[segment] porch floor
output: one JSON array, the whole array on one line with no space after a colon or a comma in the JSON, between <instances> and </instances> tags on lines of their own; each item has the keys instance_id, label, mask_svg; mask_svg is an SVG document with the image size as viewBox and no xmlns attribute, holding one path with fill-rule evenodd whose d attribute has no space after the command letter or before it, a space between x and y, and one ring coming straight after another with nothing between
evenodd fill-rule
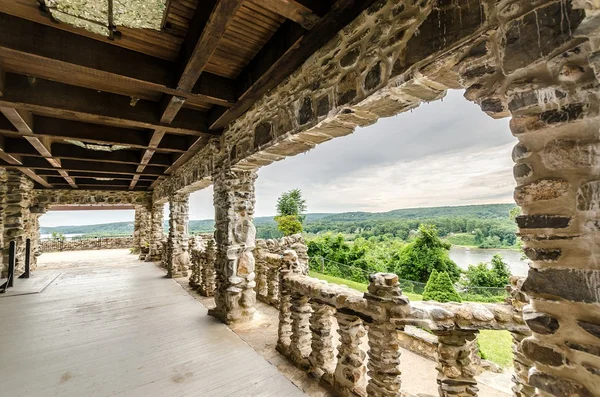
<instances>
[{"instance_id":1,"label":"porch floor","mask_svg":"<svg viewBox=\"0 0 600 397\"><path fill-rule=\"evenodd\" d=\"M71 262L53 262L54 254L43 254L34 277L59 270L61 274L40 293L0 298L0 322L1 326L0 349L0 384L4 396L175 396L303 396L302 392L227 327L206 314L206 309L174 281L164 278L164 273L153 264L138 261L135 255L126 255L125 250L112 250L91 256L89 251L70 255Z\"/></svg>"}]
</instances>

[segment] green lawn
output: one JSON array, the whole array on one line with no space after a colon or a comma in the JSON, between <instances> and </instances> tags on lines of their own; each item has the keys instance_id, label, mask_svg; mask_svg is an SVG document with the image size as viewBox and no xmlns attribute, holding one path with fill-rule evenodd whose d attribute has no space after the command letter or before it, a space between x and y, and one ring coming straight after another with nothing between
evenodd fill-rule
<instances>
[{"instance_id":1,"label":"green lawn","mask_svg":"<svg viewBox=\"0 0 600 397\"><path fill-rule=\"evenodd\" d=\"M512 338L509 331L496 331L482 330L478 338L480 349L483 357L497 364L503 368L510 367L512 363L513 356L512 351ZM347 285L349 287L362 292L367 292L367 285L361 283L343 279L311 271L310 276L324 280L331 283ZM417 294L408 293L404 293L411 301L418 301L422 300L422 296Z\"/></svg>"},{"instance_id":2,"label":"green lawn","mask_svg":"<svg viewBox=\"0 0 600 397\"><path fill-rule=\"evenodd\" d=\"M509 331L504 331L482 330L478 337L480 349L482 357L495 363L504 368L512 366L513 357L512 346L512 337Z\"/></svg>"}]
</instances>

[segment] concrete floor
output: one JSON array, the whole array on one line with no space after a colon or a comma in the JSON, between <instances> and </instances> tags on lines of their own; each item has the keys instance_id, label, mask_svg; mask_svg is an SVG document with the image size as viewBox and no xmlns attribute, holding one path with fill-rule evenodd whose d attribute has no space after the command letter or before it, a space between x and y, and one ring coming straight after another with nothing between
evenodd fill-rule
<instances>
[{"instance_id":1,"label":"concrete floor","mask_svg":"<svg viewBox=\"0 0 600 397\"><path fill-rule=\"evenodd\" d=\"M206 315L206 308L195 300L173 280L165 279L162 271L153 264L141 262L124 250L75 252L41 255L39 268L33 275L38 278L46 271L61 273L41 293L0 298L1 337L0 342L0 395L7 396L269 396L303 396L301 391L227 327Z\"/></svg>"}]
</instances>

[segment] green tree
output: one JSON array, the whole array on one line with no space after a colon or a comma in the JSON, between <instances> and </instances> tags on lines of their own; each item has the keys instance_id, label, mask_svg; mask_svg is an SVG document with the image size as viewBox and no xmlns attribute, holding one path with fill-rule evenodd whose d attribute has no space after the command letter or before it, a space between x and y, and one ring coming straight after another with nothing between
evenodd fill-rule
<instances>
[{"instance_id":1,"label":"green tree","mask_svg":"<svg viewBox=\"0 0 600 397\"><path fill-rule=\"evenodd\" d=\"M279 231L283 233L284 236L287 236L303 232L302 231L302 224L296 215L288 215L284 216L278 216L274 219L277 221L278 225L277 227Z\"/></svg>"},{"instance_id":2,"label":"green tree","mask_svg":"<svg viewBox=\"0 0 600 397\"><path fill-rule=\"evenodd\" d=\"M449 275L445 272L438 272L437 270L433 270L426 284L423 295L423 300L432 300L440 302L461 302L461 299L454 287Z\"/></svg>"},{"instance_id":3,"label":"green tree","mask_svg":"<svg viewBox=\"0 0 600 397\"><path fill-rule=\"evenodd\" d=\"M277 211L277 215L274 219L278 224L278 229L286 236L302 232L302 223L305 218L304 214L307 208L306 201L302 197L301 189L294 189L287 192L285 192L278 198L276 207Z\"/></svg>"},{"instance_id":4,"label":"green tree","mask_svg":"<svg viewBox=\"0 0 600 397\"><path fill-rule=\"evenodd\" d=\"M61 232L52 231L51 238L54 240L63 241L67 240L66 239L65 235Z\"/></svg>"},{"instance_id":5,"label":"green tree","mask_svg":"<svg viewBox=\"0 0 600 397\"><path fill-rule=\"evenodd\" d=\"M480 263L476 265L469 265L469 266L465 273L465 284L471 287L490 287L501 288L509 284L509 280L511 273L508 264L505 262L500 254L495 254L492 259L491 263L491 267L485 263Z\"/></svg>"},{"instance_id":6,"label":"green tree","mask_svg":"<svg viewBox=\"0 0 600 397\"><path fill-rule=\"evenodd\" d=\"M394 270L401 278L421 282L427 282L432 272L436 270L439 272L446 272L452 281L455 282L460 278L461 272L460 268L450 259L449 254L450 244L441 240L438 234L436 227L432 225L420 225L418 233L414 240L401 249L396 259L396 265Z\"/></svg>"}]
</instances>

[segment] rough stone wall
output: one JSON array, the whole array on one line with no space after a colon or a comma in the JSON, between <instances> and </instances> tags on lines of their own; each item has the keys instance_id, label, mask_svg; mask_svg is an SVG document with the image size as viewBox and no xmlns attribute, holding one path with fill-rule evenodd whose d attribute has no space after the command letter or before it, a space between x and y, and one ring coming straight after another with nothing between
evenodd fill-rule
<instances>
[{"instance_id":1,"label":"rough stone wall","mask_svg":"<svg viewBox=\"0 0 600 397\"><path fill-rule=\"evenodd\" d=\"M149 252L152 232L152 212L146 206L140 205L142 206L136 206L133 237L133 243L132 252L139 255L139 260L145 260L146 256Z\"/></svg>"},{"instance_id":2,"label":"rough stone wall","mask_svg":"<svg viewBox=\"0 0 600 397\"><path fill-rule=\"evenodd\" d=\"M169 225L169 231L167 243L167 273L168 277L174 278L187 276L187 268L190 262L188 230L189 202L189 194L172 194L169 199L170 212Z\"/></svg>"},{"instance_id":3,"label":"rough stone wall","mask_svg":"<svg viewBox=\"0 0 600 397\"><path fill-rule=\"evenodd\" d=\"M195 243L191 250L191 263L190 267L191 273L189 281L190 286L195 289L203 296L214 296L215 286L215 260L216 256L214 236L210 235L205 235L201 236L196 236L191 240Z\"/></svg>"},{"instance_id":4,"label":"rough stone wall","mask_svg":"<svg viewBox=\"0 0 600 397\"><path fill-rule=\"evenodd\" d=\"M163 224L164 212L163 214L164 205L162 204L153 203L150 216L151 218L149 241L149 252L146 258L147 261L159 261L162 257L162 241L164 237L164 228Z\"/></svg>"},{"instance_id":5,"label":"rough stone wall","mask_svg":"<svg viewBox=\"0 0 600 397\"><path fill-rule=\"evenodd\" d=\"M252 318L255 310L255 260L252 252L255 247L256 239L256 230L252 222L254 213L256 173L251 171L233 171L225 166L213 175L214 189L216 257L215 266L216 274L215 309L208 312L226 323L246 321Z\"/></svg>"},{"instance_id":6,"label":"rough stone wall","mask_svg":"<svg viewBox=\"0 0 600 397\"><path fill-rule=\"evenodd\" d=\"M147 192L139 191L108 191L84 190L36 189L35 196L32 204L37 204L49 206L52 205L139 205L150 206L152 201L152 194Z\"/></svg>"},{"instance_id":7,"label":"rough stone wall","mask_svg":"<svg viewBox=\"0 0 600 397\"><path fill-rule=\"evenodd\" d=\"M7 179L8 177L7 170L3 168L0 168L0 247L4 248L4 234L5 212L6 201L7 187ZM3 270L5 265L3 253L0 257L0 274Z\"/></svg>"},{"instance_id":8,"label":"rough stone wall","mask_svg":"<svg viewBox=\"0 0 600 397\"><path fill-rule=\"evenodd\" d=\"M1 275L4 278L8 269L9 247L10 240L16 242L15 270L15 276L19 275L24 271L25 261L25 240L30 237L30 214L29 207L31 206L33 193L33 182L19 171L15 170L7 170L6 193L6 197L3 222L4 226L3 237L4 242L3 255L3 265Z\"/></svg>"}]
</instances>

